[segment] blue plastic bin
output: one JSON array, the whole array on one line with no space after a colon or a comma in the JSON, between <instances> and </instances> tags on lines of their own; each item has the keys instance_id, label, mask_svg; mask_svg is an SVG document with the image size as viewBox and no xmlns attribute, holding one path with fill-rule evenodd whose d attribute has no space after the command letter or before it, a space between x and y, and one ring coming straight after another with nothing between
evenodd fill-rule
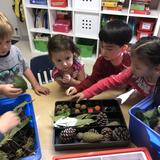
<instances>
[{"instance_id":1,"label":"blue plastic bin","mask_svg":"<svg viewBox=\"0 0 160 160\"><path fill-rule=\"evenodd\" d=\"M33 4L46 5L47 5L47 0L30 0L30 3Z\"/></svg>"},{"instance_id":2,"label":"blue plastic bin","mask_svg":"<svg viewBox=\"0 0 160 160\"><path fill-rule=\"evenodd\" d=\"M41 152L40 143L39 139L37 126L35 116L33 107L32 103L27 104L24 108L24 111L27 116L28 116L32 115L32 119L30 121L30 125L34 128L35 134L35 154L21 159L24 160L40 160L41 158ZM1 98L0 101L0 115L6 112L7 111L13 110L15 107L24 101L31 101L32 99L30 95L28 94L23 94L21 95L16 98Z\"/></svg>"},{"instance_id":3,"label":"blue plastic bin","mask_svg":"<svg viewBox=\"0 0 160 160\"><path fill-rule=\"evenodd\" d=\"M129 110L130 117L129 128L130 133L132 142L136 145L139 146L143 146L147 147L150 152L153 159L154 160L160 160L160 135L152 129L151 128L136 117L135 118L135 114L137 110L137 109L141 109L141 110L145 111L152 108L153 106L153 102L152 97L148 97L146 98L135 105ZM160 105L160 102L159 103Z\"/></svg>"}]
</instances>

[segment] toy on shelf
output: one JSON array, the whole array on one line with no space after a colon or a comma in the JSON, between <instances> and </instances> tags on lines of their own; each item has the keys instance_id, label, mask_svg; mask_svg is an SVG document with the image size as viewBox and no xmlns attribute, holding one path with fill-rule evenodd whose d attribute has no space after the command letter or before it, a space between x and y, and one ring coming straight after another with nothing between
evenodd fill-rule
<instances>
[{"instance_id":1,"label":"toy on shelf","mask_svg":"<svg viewBox=\"0 0 160 160\"><path fill-rule=\"evenodd\" d=\"M122 11L123 7L123 2L124 4L125 0L102 0L102 9L105 10L113 10Z\"/></svg>"},{"instance_id":2,"label":"toy on shelf","mask_svg":"<svg viewBox=\"0 0 160 160\"><path fill-rule=\"evenodd\" d=\"M153 33L155 22L155 20L154 19L150 20L152 19L142 19L139 23L139 27L137 29L137 39L142 38L140 37L151 36Z\"/></svg>"},{"instance_id":3,"label":"toy on shelf","mask_svg":"<svg viewBox=\"0 0 160 160\"><path fill-rule=\"evenodd\" d=\"M150 4L152 0L133 0L132 4L131 5L130 13L140 14L144 14L149 15L151 11L150 10Z\"/></svg>"}]
</instances>

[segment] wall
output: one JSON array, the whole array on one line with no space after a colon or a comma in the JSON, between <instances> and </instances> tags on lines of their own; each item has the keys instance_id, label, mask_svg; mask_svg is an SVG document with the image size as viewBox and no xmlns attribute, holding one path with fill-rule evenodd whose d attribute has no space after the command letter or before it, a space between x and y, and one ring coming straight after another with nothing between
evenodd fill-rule
<instances>
[{"instance_id":1,"label":"wall","mask_svg":"<svg viewBox=\"0 0 160 160\"><path fill-rule=\"evenodd\" d=\"M27 30L25 22L23 22L23 23L18 20L15 15L12 8L13 0L1 0L0 9L1 12L5 13L5 14L9 20L10 22L13 26L15 30L13 37L16 38L24 39L28 38ZM17 32L16 30L17 28Z\"/></svg>"}]
</instances>

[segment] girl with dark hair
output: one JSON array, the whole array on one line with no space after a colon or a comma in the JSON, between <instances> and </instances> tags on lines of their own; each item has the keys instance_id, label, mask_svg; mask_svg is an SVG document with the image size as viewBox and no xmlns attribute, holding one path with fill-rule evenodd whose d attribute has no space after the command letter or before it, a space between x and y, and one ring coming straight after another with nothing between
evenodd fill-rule
<instances>
[{"instance_id":1,"label":"girl with dark hair","mask_svg":"<svg viewBox=\"0 0 160 160\"><path fill-rule=\"evenodd\" d=\"M75 45L70 37L63 35L58 34L58 35L53 36L49 41L48 44L48 48L49 56L51 60L55 66L53 69L52 74L53 79L60 85L64 87L74 86L78 84L83 80L85 79L85 75L84 66L80 61L78 58L80 54L78 49Z\"/></svg>"}]
</instances>

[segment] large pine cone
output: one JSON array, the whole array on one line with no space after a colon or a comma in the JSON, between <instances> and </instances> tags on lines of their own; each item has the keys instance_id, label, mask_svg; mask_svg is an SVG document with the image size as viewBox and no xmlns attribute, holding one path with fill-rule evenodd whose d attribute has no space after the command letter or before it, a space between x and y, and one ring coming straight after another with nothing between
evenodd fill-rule
<instances>
[{"instance_id":1,"label":"large pine cone","mask_svg":"<svg viewBox=\"0 0 160 160\"><path fill-rule=\"evenodd\" d=\"M114 140L119 141L126 141L130 139L130 135L128 129L124 127L118 127L114 129L112 133L112 136Z\"/></svg>"},{"instance_id":2,"label":"large pine cone","mask_svg":"<svg viewBox=\"0 0 160 160\"><path fill-rule=\"evenodd\" d=\"M65 130L61 131L60 135L60 139L61 143L68 143L73 142L74 139L76 134L76 129L72 128L66 128Z\"/></svg>"},{"instance_id":3,"label":"large pine cone","mask_svg":"<svg viewBox=\"0 0 160 160\"><path fill-rule=\"evenodd\" d=\"M112 138L112 129L108 127L103 128L101 131L101 133L104 137L105 142L106 141L110 141Z\"/></svg>"},{"instance_id":4,"label":"large pine cone","mask_svg":"<svg viewBox=\"0 0 160 160\"><path fill-rule=\"evenodd\" d=\"M106 126L108 123L108 118L106 114L102 112L100 112L97 116L97 122L98 126Z\"/></svg>"}]
</instances>

